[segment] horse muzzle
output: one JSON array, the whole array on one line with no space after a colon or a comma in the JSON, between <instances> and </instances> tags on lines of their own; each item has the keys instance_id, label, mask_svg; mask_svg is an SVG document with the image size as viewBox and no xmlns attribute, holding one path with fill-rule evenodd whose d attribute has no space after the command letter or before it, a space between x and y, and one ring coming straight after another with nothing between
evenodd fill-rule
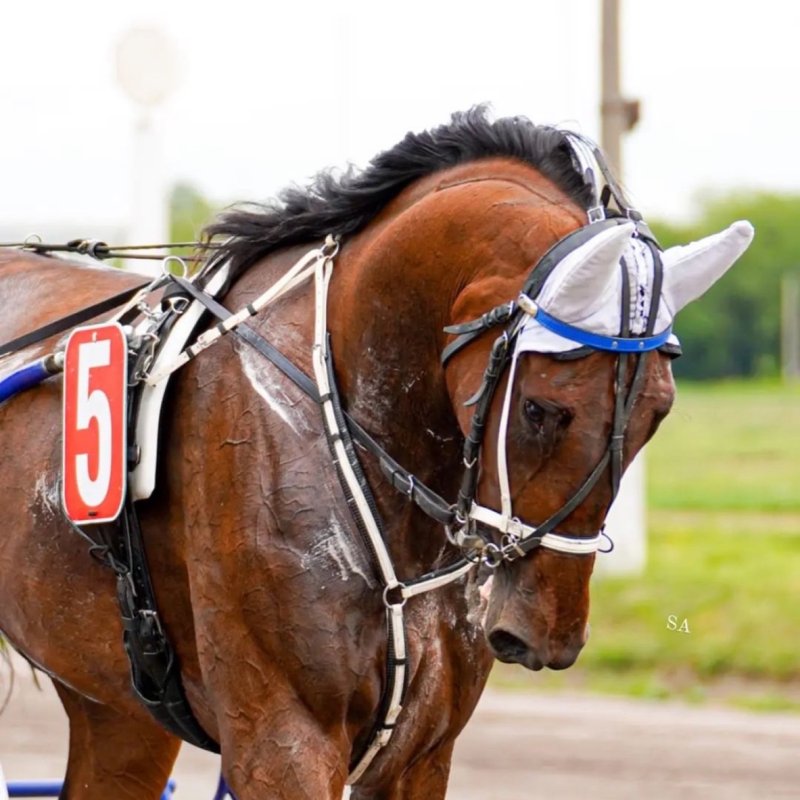
<instances>
[{"instance_id":1,"label":"horse muzzle","mask_svg":"<svg viewBox=\"0 0 800 800\"><path fill-rule=\"evenodd\" d=\"M487 641L494 656L500 661L506 663L517 663L535 672L545 667L554 670L563 670L573 665L588 638L589 630L588 624L581 635L570 637L566 643L560 643L553 639L545 637L535 644L512 624L501 621L487 632Z\"/></svg>"}]
</instances>

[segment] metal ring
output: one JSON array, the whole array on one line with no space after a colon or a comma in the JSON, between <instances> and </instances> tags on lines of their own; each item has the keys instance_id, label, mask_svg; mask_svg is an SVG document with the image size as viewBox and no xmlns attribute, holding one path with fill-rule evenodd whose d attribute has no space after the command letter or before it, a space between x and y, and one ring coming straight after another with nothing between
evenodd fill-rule
<instances>
[{"instance_id":1,"label":"metal ring","mask_svg":"<svg viewBox=\"0 0 800 800\"><path fill-rule=\"evenodd\" d=\"M162 271L164 275L169 276L176 275L177 277L186 278L189 272L186 262L181 257L174 255L169 255L162 260ZM180 265L181 271L180 273L173 273L168 266L169 262L176 262Z\"/></svg>"},{"instance_id":2,"label":"metal ring","mask_svg":"<svg viewBox=\"0 0 800 800\"><path fill-rule=\"evenodd\" d=\"M453 546L458 546L458 541L457 541L450 525L446 524L445 523L444 527L446 538Z\"/></svg>"},{"instance_id":3,"label":"metal ring","mask_svg":"<svg viewBox=\"0 0 800 800\"><path fill-rule=\"evenodd\" d=\"M326 238L320 252L326 260L331 260L338 254L340 247L340 239L338 235L336 236L329 234Z\"/></svg>"},{"instance_id":4,"label":"metal ring","mask_svg":"<svg viewBox=\"0 0 800 800\"><path fill-rule=\"evenodd\" d=\"M404 608L408 598L402 594L403 590L407 587L403 584L399 582L393 585L387 585L384 589L382 595L384 606L388 609L397 607ZM401 602L397 603L393 603L389 601L388 592L398 590L401 592Z\"/></svg>"},{"instance_id":5,"label":"metal ring","mask_svg":"<svg viewBox=\"0 0 800 800\"><path fill-rule=\"evenodd\" d=\"M489 569L492 570L497 569L503 561L505 556L500 547L492 542L487 542L483 548L480 555L481 562Z\"/></svg>"},{"instance_id":6,"label":"metal ring","mask_svg":"<svg viewBox=\"0 0 800 800\"><path fill-rule=\"evenodd\" d=\"M34 240L38 240L38 244L43 244L43 239L41 235L37 233L32 233L27 236L23 241L23 245L28 245L35 244Z\"/></svg>"}]
</instances>

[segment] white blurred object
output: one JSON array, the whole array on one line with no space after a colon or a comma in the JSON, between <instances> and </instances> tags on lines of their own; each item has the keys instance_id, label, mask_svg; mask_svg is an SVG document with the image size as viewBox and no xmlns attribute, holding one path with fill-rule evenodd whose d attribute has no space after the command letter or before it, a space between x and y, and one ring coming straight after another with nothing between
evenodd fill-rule
<instances>
[{"instance_id":1,"label":"white blurred object","mask_svg":"<svg viewBox=\"0 0 800 800\"><path fill-rule=\"evenodd\" d=\"M10 800L7 792L6 783L2 769L2 765L0 765L0 800Z\"/></svg>"},{"instance_id":2,"label":"white blurred object","mask_svg":"<svg viewBox=\"0 0 800 800\"><path fill-rule=\"evenodd\" d=\"M606 532L614 543L614 550L608 554L598 553L594 572L601 575L639 575L645 567L647 554L645 509L645 451L641 450L623 476L619 493L612 506L606 520Z\"/></svg>"},{"instance_id":3,"label":"white blurred object","mask_svg":"<svg viewBox=\"0 0 800 800\"><path fill-rule=\"evenodd\" d=\"M177 52L170 40L157 28L137 27L127 32L118 43L116 51L116 72L118 83L128 97L138 106L140 113L135 124L132 163L133 168L131 206L128 221L128 240L123 244L159 244L169 241L169 215L167 187L162 178L164 172L161 155L161 140L154 112L175 89L178 81ZM160 262L131 261L126 265L129 269L150 274L157 274L161 268Z\"/></svg>"},{"instance_id":4,"label":"white blurred object","mask_svg":"<svg viewBox=\"0 0 800 800\"><path fill-rule=\"evenodd\" d=\"M157 28L137 27L130 30L122 37L117 46L116 57L117 80L129 98L138 105L146 109L153 109L162 104L175 89L178 81L177 60L177 53L171 41Z\"/></svg>"}]
</instances>

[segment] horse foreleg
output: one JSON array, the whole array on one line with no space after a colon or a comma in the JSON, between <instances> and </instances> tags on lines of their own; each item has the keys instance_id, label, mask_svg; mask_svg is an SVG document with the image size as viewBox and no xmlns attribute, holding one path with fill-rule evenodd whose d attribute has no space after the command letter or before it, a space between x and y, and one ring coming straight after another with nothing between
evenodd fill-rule
<instances>
[{"instance_id":1,"label":"horse foreleg","mask_svg":"<svg viewBox=\"0 0 800 800\"><path fill-rule=\"evenodd\" d=\"M68 716L70 729L68 766L60 800L158 800L166 784L180 746L180 740L165 731L141 709L133 715L90 700L54 681L55 687Z\"/></svg>"},{"instance_id":2,"label":"horse foreleg","mask_svg":"<svg viewBox=\"0 0 800 800\"><path fill-rule=\"evenodd\" d=\"M349 800L418 800L422 797L426 800L444 800L446 793L454 744L451 740L423 756L415 761L392 783L376 788L367 783L364 787L353 786Z\"/></svg>"},{"instance_id":3,"label":"horse foreleg","mask_svg":"<svg viewBox=\"0 0 800 800\"><path fill-rule=\"evenodd\" d=\"M273 707L258 717L247 718L240 714L227 716L230 728L222 732L223 773L237 800L341 800L345 788L347 750L322 730L318 722L299 704L287 704L280 708Z\"/></svg>"}]
</instances>

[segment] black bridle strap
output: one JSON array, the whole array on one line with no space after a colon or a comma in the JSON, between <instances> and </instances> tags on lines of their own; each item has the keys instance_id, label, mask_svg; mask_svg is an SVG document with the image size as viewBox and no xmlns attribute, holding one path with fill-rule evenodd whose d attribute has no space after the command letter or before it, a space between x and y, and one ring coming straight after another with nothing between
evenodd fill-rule
<instances>
[{"instance_id":1,"label":"black bridle strap","mask_svg":"<svg viewBox=\"0 0 800 800\"><path fill-rule=\"evenodd\" d=\"M148 282L137 285L104 300L49 323L24 335L0 345L0 356L28 347L77 326L121 305L150 284Z\"/></svg>"},{"instance_id":2,"label":"black bridle strap","mask_svg":"<svg viewBox=\"0 0 800 800\"><path fill-rule=\"evenodd\" d=\"M443 525L450 525L454 520L454 512L449 503L418 480L389 455L353 417L344 411L344 416L353 438L356 442L378 459L381 470L394 488L404 494L427 515ZM244 323L231 330L235 335L266 358L318 405L322 401L313 381L265 338ZM188 280L172 275L174 281L193 298L201 303L220 321L225 321L233 313Z\"/></svg>"},{"instance_id":3,"label":"black bridle strap","mask_svg":"<svg viewBox=\"0 0 800 800\"><path fill-rule=\"evenodd\" d=\"M626 402L627 398L623 393L623 388L630 356L626 353L621 353L617 358L614 383L614 407L611 439L609 445L609 450L611 458L611 475L612 499L618 494L622 473L623 450L625 430L627 425ZM630 334L630 305L631 297L629 272L624 257L619 262L622 281L621 304L621 322L619 336L627 338ZM637 374L643 359L639 358L636 370Z\"/></svg>"},{"instance_id":4,"label":"black bridle strap","mask_svg":"<svg viewBox=\"0 0 800 800\"><path fill-rule=\"evenodd\" d=\"M536 296L551 273L565 256L582 245L607 228L615 227L628 221L625 217L613 217L590 224L578 229L557 242L541 257L523 285L522 293L532 297ZM446 365L451 358L482 335L485 331L499 324L508 322L516 316L517 309L515 303L506 303L485 313L477 319L464 323L446 327L445 332L458 336L443 349L441 357L441 365Z\"/></svg>"},{"instance_id":5,"label":"black bridle strap","mask_svg":"<svg viewBox=\"0 0 800 800\"><path fill-rule=\"evenodd\" d=\"M645 372L644 367L647 354L638 355L633 377L628 391L623 400L622 386L624 382L626 354L619 354L615 381L615 407L611 441L603 457L581 487L564 506L537 528L543 535L553 530L571 514L589 494L610 461L612 465L612 503L617 494L621 480L622 448L625 433L635 402L639 395ZM652 336L655 327L663 280L663 264L658 246L654 240L647 240L654 262L654 277L645 336ZM629 307L630 290L627 278L627 270L623 270L623 309ZM538 546L537 536L518 544L526 553ZM629 319L623 315L622 335L629 335Z\"/></svg>"},{"instance_id":6,"label":"black bridle strap","mask_svg":"<svg viewBox=\"0 0 800 800\"><path fill-rule=\"evenodd\" d=\"M610 452L607 448L601 459L579 488L566 503L540 525L536 526L536 534L517 543L516 546L526 554L539 547L543 536L554 531L565 519L577 509L586 498L597 483L605 470L611 457Z\"/></svg>"}]
</instances>

